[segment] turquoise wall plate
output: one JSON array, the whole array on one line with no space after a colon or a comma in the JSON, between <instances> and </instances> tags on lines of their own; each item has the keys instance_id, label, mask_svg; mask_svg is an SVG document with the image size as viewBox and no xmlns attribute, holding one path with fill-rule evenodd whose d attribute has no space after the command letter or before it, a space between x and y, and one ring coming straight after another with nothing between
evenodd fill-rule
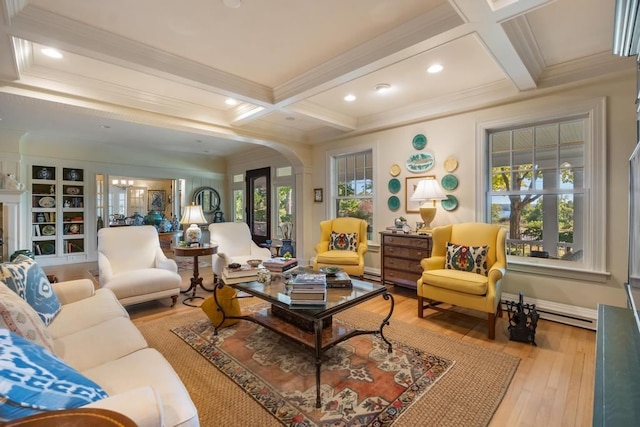
<instances>
[{"instance_id":1,"label":"turquoise wall plate","mask_svg":"<svg viewBox=\"0 0 640 427\"><path fill-rule=\"evenodd\" d=\"M444 176L443 176L441 180L441 184L442 188L448 191L451 191L457 188L458 184L458 180L456 176L452 174L448 174Z\"/></svg>"},{"instance_id":2,"label":"turquoise wall plate","mask_svg":"<svg viewBox=\"0 0 640 427\"><path fill-rule=\"evenodd\" d=\"M398 193L401 187L401 185L400 181L396 178L393 178L389 180L388 184L388 188L390 192L394 194Z\"/></svg>"},{"instance_id":3,"label":"turquoise wall plate","mask_svg":"<svg viewBox=\"0 0 640 427\"><path fill-rule=\"evenodd\" d=\"M412 143L414 148L417 150L421 150L426 146L427 142L427 138L422 134L417 134L413 139Z\"/></svg>"},{"instance_id":4,"label":"turquoise wall plate","mask_svg":"<svg viewBox=\"0 0 640 427\"><path fill-rule=\"evenodd\" d=\"M458 208L458 201L456 197L452 195L447 195L447 199L441 201L442 208L447 211L452 211Z\"/></svg>"},{"instance_id":5,"label":"turquoise wall plate","mask_svg":"<svg viewBox=\"0 0 640 427\"><path fill-rule=\"evenodd\" d=\"M388 200L388 206L390 210L394 211L399 209L400 205L400 201L398 197L396 196L390 196Z\"/></svg>"}]
</instances>

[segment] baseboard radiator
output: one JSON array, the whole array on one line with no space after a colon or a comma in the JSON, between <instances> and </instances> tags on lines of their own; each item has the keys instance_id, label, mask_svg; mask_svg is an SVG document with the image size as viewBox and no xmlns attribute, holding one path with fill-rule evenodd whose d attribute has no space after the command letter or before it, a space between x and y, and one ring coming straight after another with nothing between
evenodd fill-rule
<instances>
[{"instance_id":1,"label":"baseboard radiator","mask_svg":"<svg viewBox=\"0 0 640 427\"><path fill-rule=\"evenodd\" d=\"M536 305L536 309L542 319L548 320L569 325L592 330L596 330L597 326L597 310L578 307L570 305L532 298L528 298L524 296L524 303ZM505 301L519 301L519 295L507 293L502 293L502 308L506 311L506 306Z\"/></svg>"}]
</instances>

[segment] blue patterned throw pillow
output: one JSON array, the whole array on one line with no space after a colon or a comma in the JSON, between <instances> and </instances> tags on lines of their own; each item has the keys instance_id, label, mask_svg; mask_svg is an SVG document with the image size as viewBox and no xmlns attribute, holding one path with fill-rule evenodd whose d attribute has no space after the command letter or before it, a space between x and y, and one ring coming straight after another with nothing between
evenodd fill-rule
<instances>
[{"instance_id":1,"label":"blue patterned throw pillow","mask_svg":"<svg viewBox=\"0 0 640 427\"><path fill-rule=\"evenodd\" d=\"M447 241L447 252L445 266L446 269L453 269L463 271L472 272L486 276L488 273L487 258L488 246L473 246L457 245Z\"/></svg>"},{"instance_id":2,"label":"blue patterned throw pillow","mask_svg":"<svg viewBox=\"0 0 640 427\"><path fill-rule=\"evenodd\" d=\"M46 274L36 262L27 256L20 255L13 261L0 264L0 280L27 302L38 314L46 325L50 323L61 309L61 305L48 279Z\"/></svg>"},{"instance_id":3,"label":"blue patterned throw pillow","mask_svg":"<svg viewBox=\"0 0 640 427\"><path fill-rule=\"evenodd\" d=\"M46 411L58 410L79 407L108 397L107 393L98 385L70 367L47 350L5 329L0 329L0 420L6 421L24 417Z\"/></svg>"},{"instance_id":4,"label":"blue patterned throw pillow","mask_svg":"<svg viewBox=\"0 0 640 427\"><path fill-rule=\"evenodd\" d=\"M329 250L345 250L356 251L358 243L358 233L338 233L332 230L330 237L329 246Z\"/></svg>"}]
</instances>

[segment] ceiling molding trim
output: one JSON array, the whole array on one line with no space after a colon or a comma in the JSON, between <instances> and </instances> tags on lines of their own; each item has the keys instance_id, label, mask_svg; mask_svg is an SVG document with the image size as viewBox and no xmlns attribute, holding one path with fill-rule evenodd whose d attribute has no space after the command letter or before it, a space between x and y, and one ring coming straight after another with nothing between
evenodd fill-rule
<instances>
[{"instance_id":1,"label":"ceiling molding trim","mask_svg":"<svg viewBox=\"0 0 640 427\"><path fill-rule=\"evenodd\" d=\"M28 4L28 0L6 0L2 2L2 6L0 9L3 15L3 20L6 25L10 26L14 17Z\"/></svg>"},{"instance_id":2,"label":"ceiling molding trim","mask_svg":"<svg viewBox=\"0 0 640 427\"><path fill-rule=\"evenodd\" d=\"M502 24L504 30L522 61L534 80L537 81L546 67L544 60L527 19L523 16L519 16Z\"/></svg>"},{"instance_id":3,"label":"ceiling molding trim","mask_svg":"<svg viewBox=\"0 0 640 427\"><path fill-rule=\"evenodd\" d=\"M248 80L160 50L106 31L94 28L74 20L31 6L26 6L15 18L10 29L12 35L46 45L54 41L57 48L91 58L112 63L178 82L214 92L252 103L272 103L273 95L271 88Z\"/></svg>"},{"instance_id":4,"label":"ceiling molding trim","mask_svg":"<svg viewBox=\"0 0 640 427\"><path fill-rule=\"evenodd\" d=\"M404 24L366 42L281 85L274 87L274 103L280 106L286 101L293 102L313 95L391 64L390 55L396 56L399 52L465 23L447 2L428 12Z\"/></svg>"},{"instance_id":5,"label":"ceiling molding trim","mask_svg":"<svg viewBox=\"0 0 640 427\"><path fill-rule=\"evenodd\" d=\"M311 117L323 123L328 126L344 131L352 131L356 129L357 125L357 121L355 118L335 112L306 101L302 101L288 107L287 109L293 112L309 117Z\"/></svg>"},{"instance_id":6,"label":"ceiling molding trim","mask_svg":"<svg viewBox=\"0 0 640 427\"><path fill-rule=\"evenodd\" d=\"M59 92L62 90L71 97L90 99L97 105L121 105L127 108L139 109L155 113L176 116L194 120L200 120L204 117L213 124L223 126L229 126L223 111L175 98L164 96L159 93L153 93L115 84L78 75L71 76L72 82L68 74L54 70L40 70L36 67L31 69L27 72L23 72L21 82L22 86L31 86L34 91Z\"/></svg>"},{"instance_id":7,"label":"ceiling molding trim","mask_svg":"<svg viewBox=\"0 0 640 427\"><path fill-rule=\"evenodd\" d=\"M605 51L591 56L585 57L548 67L542 74L538 86L547 88L589 79L601 77L611 73L626 72L635 69L637 63L635 57L623 57L615 56L609 51Z\"/></svg>"},{"instance_id":8,"label":"ceiling molding trim","mask_svg":"<svg viewBox=\"0 0 640 427\"><path fill-rule=\"evenodd\" d=\"M28 70L33 66L33 48L32 43L23 39L12 37L13 46L14 54L14 58L17 69L19 75L26 72Z\"/></svg>"}]
</instances>

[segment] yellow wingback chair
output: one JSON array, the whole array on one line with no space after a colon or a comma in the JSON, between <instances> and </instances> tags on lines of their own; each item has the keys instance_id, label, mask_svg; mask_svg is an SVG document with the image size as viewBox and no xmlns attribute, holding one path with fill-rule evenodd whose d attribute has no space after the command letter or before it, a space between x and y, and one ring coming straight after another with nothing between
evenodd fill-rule
<instances>
[{"instance_id":1,"label":"yellow wingback chair","mask_svg":"<svg viewBox=\"0 0 640 427\"><path fill-rule=\"evenodd\" d=\"M488 313L488 339L495 339L496 314L501 317L501 280L506 272L506 230L498 225L482 223L465 223L433 228L432 233L432 253L430 258L425 258L420 262L423 269L422 277L417 281L418 307L418 317L423 318L425 308L437 308L435 303L440 302ZM447 268L447 242L471 247L488 246L485 254L487 275L475 272ZM456 265L455 255L449 259Z\"/></svg>"},{"instance_id":2,"label":"yellow wingback chair","mask_svg":"<svg viewBox=\"0 0 640 427\"><path fill-rule=\"evenodd\" d=\"M317 269L328 266L339 266L348 274L362 278L364 274L364 254L368 251L367 236L367 222L363 219L347 217L341 217L320 222L321 234L321 238L319 243L314 247L317 254L313 261L313 268ZM334 237L335 248L330 250L332 233L336 233ZM346 247L343 249L337 249L337 247ZM339 243L335 240L340 238Z\"/></svg>"}]
</instances>

